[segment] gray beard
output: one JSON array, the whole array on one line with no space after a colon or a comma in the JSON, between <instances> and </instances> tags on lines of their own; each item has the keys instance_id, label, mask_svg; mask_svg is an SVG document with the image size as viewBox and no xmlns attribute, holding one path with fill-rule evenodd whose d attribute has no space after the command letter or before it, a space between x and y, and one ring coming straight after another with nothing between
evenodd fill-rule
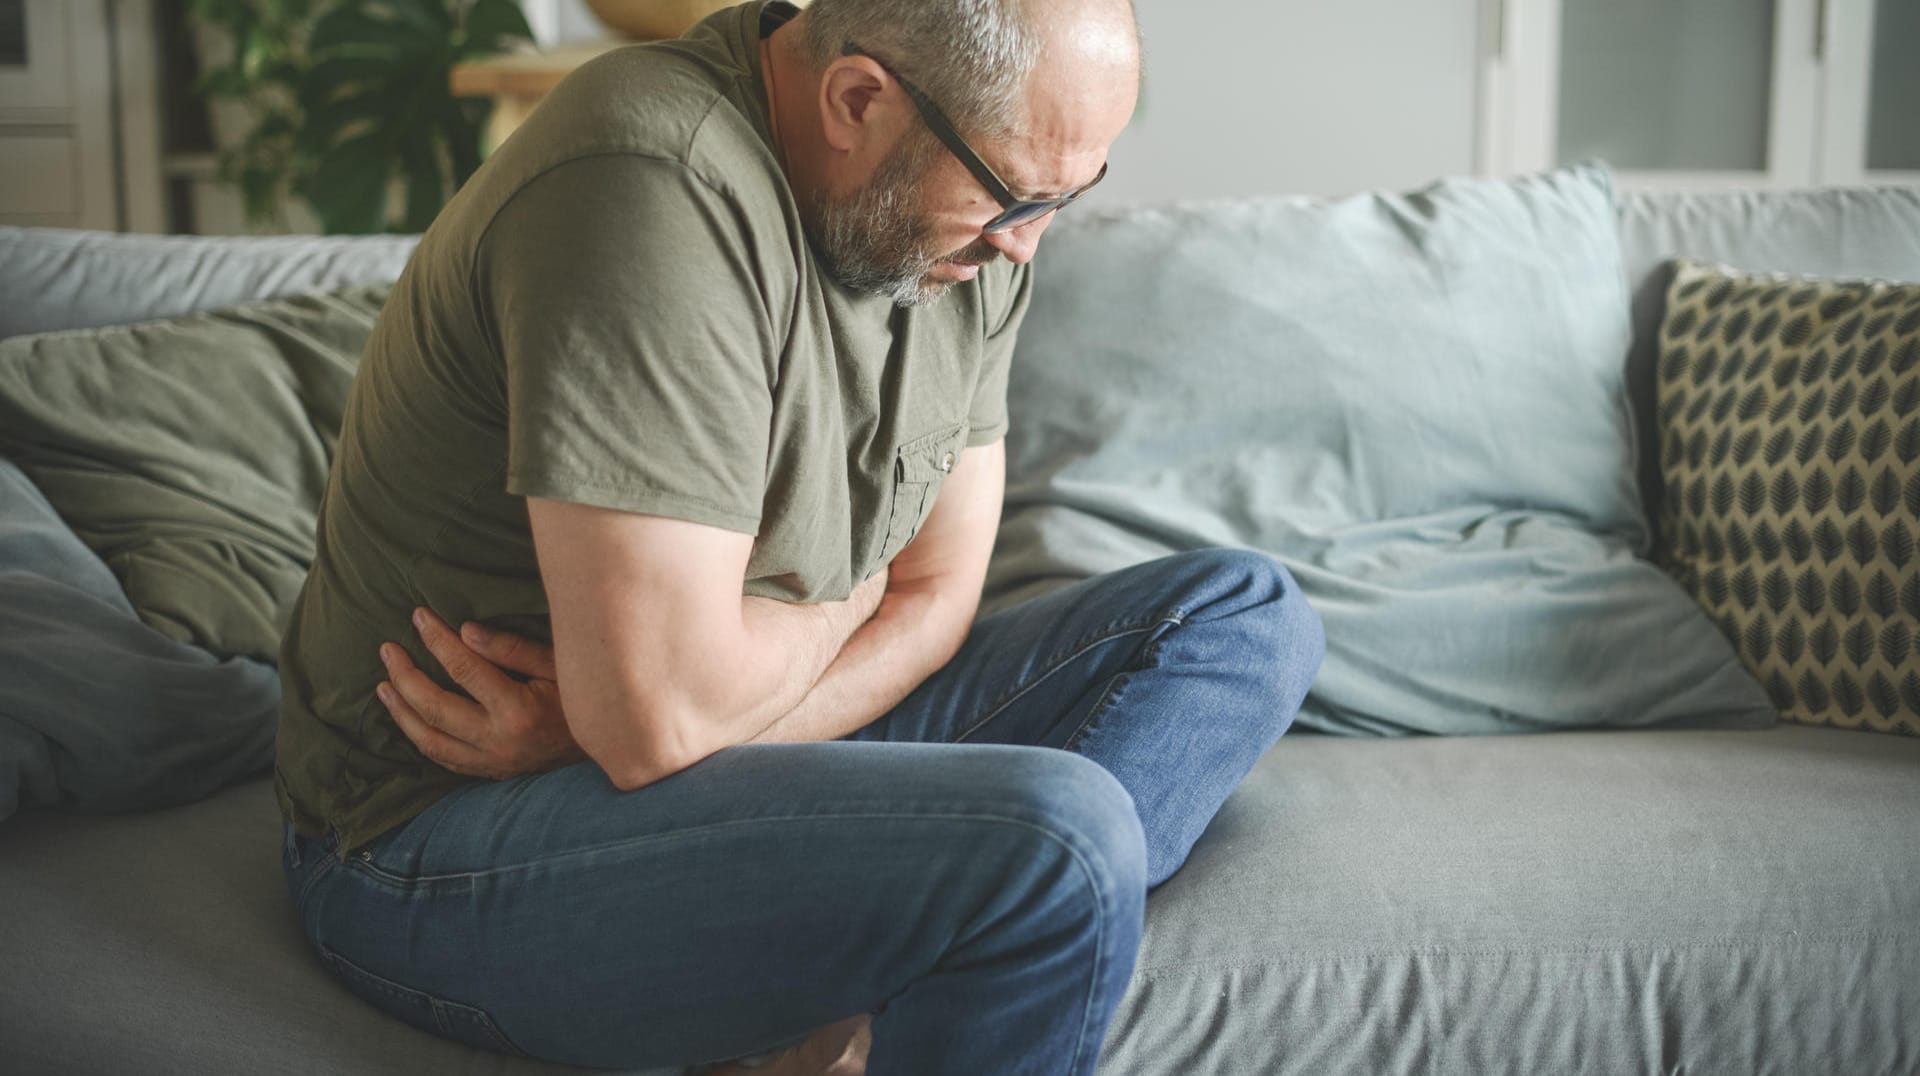
<instances>
[{"instance_id":1,"label":"gray beard","mask_svg":"<svg viewBox=\"0 0 1920 1076\"><path fill-rule=\"evenodd\" d=\"M869 184L846 199L822 201L807 217L815 248L830 274L844 286L857 291L885 296L898 307L920 306L942 298L952 283L927 280L928 272L950 256L933 249L933 226L917 209L922 189L921 180L937 143L925 134L906 138L881 162ZM959 254L976 254L977 243ZM989 246L987 256L969 259L984 261L994 253Z\"/></svg>"}]
</instances>

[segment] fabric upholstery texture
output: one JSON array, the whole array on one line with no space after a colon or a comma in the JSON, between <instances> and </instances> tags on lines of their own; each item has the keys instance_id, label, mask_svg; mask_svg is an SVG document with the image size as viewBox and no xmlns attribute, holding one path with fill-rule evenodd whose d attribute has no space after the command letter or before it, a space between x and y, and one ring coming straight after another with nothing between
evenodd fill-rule
<instances>
[{"instance_id":1,"label":"fabric upholstery texture","mask_svg":"<svg viewBox=\"0 0 1920 1076\"><path fill-rule=\"evenodd\" d=\"M1683 261L1668 292L1659 371L1659 407L1665 492L1661 560L1714 617L1787 720L1920 735L1920 529L1920 286L1745 274Z\"/></svg>"},{"instance_id":2,"label":"fabric upholstery texture","mask_svg":"<svg viewBox=\"0 0 1920 1076\"><path fill-rule=\"evenodd\" d=\"M1284 1076L1346 1072L1490 1075L1553 1072L1684 1072L1692 1076L1920 1072L1920 942L1920 847L1920 740L1783 724L1753 732L1629 731L1386 741L1289 733L1237 791L1179 875L1152 895L1137 978L1108 1034L1102 1076ZM20 1070L87 1074L240 1072L444 1074L574 1072L467 1050L380 1016L327 976L302 942L279 878L279 819L264 779L164 813L88 818L29 812L0 828L0 948L24 974L0 976L0 1042ZM1637 323L1629 378L1654 479L1653 365L1668 275L1657 264L1680 252L1764 270L1920 280L1920 193L1906 191L1626 194L1619 212ZM103 283L84 304L114 307L180 286L164 262L144 262L138 288ZM1056 245L1079 209L1049 232L1039 285L1066 269ZM1102 287L1135 270L1105 266Z\"/></svg>"},{"instance_id":3,"label":"fabric upholstery texture","mask_svg":"<svg viewBox=\"0 0 1920 1076\"><path fill-rule=\"evenodd\" d=\"M142 619L168 637L222 655L275 662L284 621L313 557L317 511L355 366L389 284L373 284L127 326L0 339L0 454L16 460L83 541L107 562Z\"/></svg>"},{"instance_id":4,"label":"fabric upholstery texture","mask_svg":"<svg viewBox=\"0 0 1920 1076\"><path fill-rule=\"evenodd\" d=\"M270 767L280 694L272 668L239 657L225 661L161 635L139 620L110 571L68 528L18 467L0 458L0 822L19 809L41 807L78 811L146 810L192 802Z\"/></svg>"},{"instance_id":5,"label":"fabric upholstery texture","mask_svg":"<svg viewBox=\"0 0 1920 1076\"><path fill-rule=\"evenodd\" d=\"M0 339L17 335L122 324L165 318L310 291L397 279L418 240L418 236L258 237L153 236L59 229L0 227Z\"/></svg>"},{"instance_id":6,"label":"fabric upholstery texture","mask_svg":"<svg viewBox=\"0 0 1920 1076\"><path fill-rule=\"evenodd\" d=\"M1211 545L1256 547L1280 558L1325 622L1329 654L1299 719L1303 727L1354 734L1491 733L1609 725L1766 725L1774 719L1765 695L1698 607L1666 575L1634 554L1646 545L1621 368L1629 325L1609 174L1585 166L1509 182L1451 180L1405 196L1364 195L1332 202L1276 199L1079 214L1053 227L1012 372L1007 505L983 610L990 612L1059 584L1182 549Z\"/></svg>"},{"instance_id":7,"label":"fabric upholstery texture","mask_svg":"<svg viewBox=\"0 0 1920 1076\"><path fill-rule=\"evenodd\" d=\"M1109 1029L1102 1076L1322 1076L1329 1073L1511 1074L1684 1072L1692 1076L1800 1076L1809 1072L1906 1073L1920 1069L1920 849L1920 740L1785 724L1758 731L1609 730L1537 736L1376 740L1289 734L1236 791L1180 872L1151 896L1137 974ZM329 977L305 945L281 887L279 820L264 779L179 810L109 818L21 817L0 828L0 950L30 973L0 976L0 1038L21 1070L75 1076L269 1071L297 1075L579 1072L476 1052L384 1017Z\"/></svg>"},{"instance_id":8,"label":"fabric upholstery texture","mask_svg":"<svg viewBox=\"0 0 1920 1076\"><path fill-rule=\"evenodd\" d=\"M1656 412L1655 370L1659 351L1659 332L1676 257L1726 265L1749 272L1920 282L1920 188L1830 188L1786 191L1628 192L1619 196L1619 231L1627 277L1632 289L1633 343L1626 360L1626 380L1640 447L1636 473L1650 523L1656 526L1664 496Z\"/></svg>"}]
</instances>

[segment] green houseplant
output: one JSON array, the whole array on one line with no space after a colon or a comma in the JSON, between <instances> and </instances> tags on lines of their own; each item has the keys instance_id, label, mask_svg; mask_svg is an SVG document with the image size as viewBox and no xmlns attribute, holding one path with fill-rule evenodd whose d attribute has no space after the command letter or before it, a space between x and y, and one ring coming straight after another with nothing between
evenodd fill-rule
<instances>
[{"instance_id":1,"label":"green houseplant","mask_svg":"<svg viewBox=\"0 0 1920 1076\"><path fill-rule=\"evenodd\" d=\"M483 100L452 97L448 74L455 63L499 52L532 35L516 0L191 0L194 15L232 38L231 56L206 68L199 87L206 96L244 101L255 120L243 140L222 152L221 175L240 189L250 219L272 219L290 195L305 200L328 233L422 230L480 163L481 132L491 104Z\"/></svg>"}]
</instances>

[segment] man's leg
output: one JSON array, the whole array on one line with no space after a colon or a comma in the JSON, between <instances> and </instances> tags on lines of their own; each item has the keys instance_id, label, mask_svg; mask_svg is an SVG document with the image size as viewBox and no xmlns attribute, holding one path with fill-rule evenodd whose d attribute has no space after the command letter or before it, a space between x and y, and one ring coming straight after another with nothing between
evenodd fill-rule
<instances>
[{"instance_id":1,"label":"man's leg","mask_svg":"<svg viewBox=\"0 0 1920 1076\"><path fill-rule=\"evenodd\" d=\"M761 1053L852 1015L878 1011L867 1069L872 1076L977 1076L981 1073L1088 1076L1135 960L1145 896L1146 847L1126 792L1105 769L1064 752L1010 746L836 742L738 745L638 791L620 793L594 764L459 789L404 826L344 859L324 841L288 839L288 878L308 936L330 969L363 997L400 1018L473 1044L579 1064L628 1068L684 1065Z\"/></svg>"},{"instance_id":2,"label":"man's leg","mask_svg":"<svg viewBox=\"0 0 1920 1076\"><path fill-rule=\"evenodd\" d=\"M1021 744L1066 749L1101 764L1130 792L1146 835L1150 889L1175 872L1227 797L1290 725L1325 653L1322 627L1288 572L1270 557L1249 550L1210 549L1174 555L1076 583L981 620L958 655L892 711L844 739L867 741Z\"/></svg>"}]
</instances>

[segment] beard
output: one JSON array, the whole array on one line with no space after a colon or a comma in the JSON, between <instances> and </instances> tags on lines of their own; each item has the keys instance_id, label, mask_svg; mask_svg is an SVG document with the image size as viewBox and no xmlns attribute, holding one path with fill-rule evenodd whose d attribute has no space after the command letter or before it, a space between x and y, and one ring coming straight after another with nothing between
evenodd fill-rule
<instances>
[{"instance_id":1,"label":"beard","mask_svg":"<svg viewBox=\"0 0 1920 1076\"><path fill-rule=\"evenodd\" d=\"M940 252L934 244L935 224L920 209L927 170L942 146L924 131L906 136L887 154L866 186L844 198L822 200L802 216L819 255L831 277L852 290L885 296L900 308L924 305L942 297L954 282L929 280L928 273L942 263L987 263L999 252L983 238L956 252Z\"/></svg>"}]
</instances>

